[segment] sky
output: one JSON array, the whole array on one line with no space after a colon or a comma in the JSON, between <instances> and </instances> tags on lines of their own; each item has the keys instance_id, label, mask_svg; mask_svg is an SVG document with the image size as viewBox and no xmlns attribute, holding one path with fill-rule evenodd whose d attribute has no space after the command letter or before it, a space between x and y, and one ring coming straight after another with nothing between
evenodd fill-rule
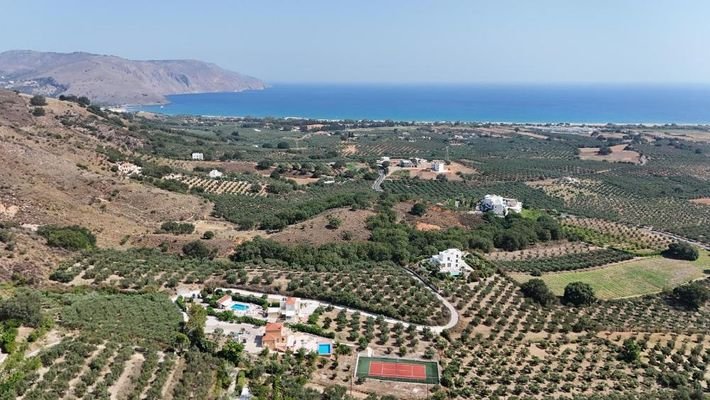
<instances>
[{"instance_id":1,"label":"sky","mask_svg":"<svg viewBox=\"0 0 710 400\"><path fill-rule=\"evenodd\" d=\"M710 23L710 0L459 0L251 0L154 1L0 0L0 51L16 49L69 52L80 51L115 55L132 59L200 59L272 82L409 83L710 83Z\"/></svg>"}]
</instances>

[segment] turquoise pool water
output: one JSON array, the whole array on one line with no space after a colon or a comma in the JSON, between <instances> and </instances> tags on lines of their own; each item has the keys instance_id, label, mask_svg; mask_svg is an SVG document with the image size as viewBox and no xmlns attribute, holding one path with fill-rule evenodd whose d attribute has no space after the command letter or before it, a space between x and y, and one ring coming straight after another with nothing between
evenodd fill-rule
<instances>
[{"instance_id":1,"label":"turquoise pool water","mask_svg":"<svg viewBox=\"0 0 710 400\"><path fill-rule=\"evenodd\" d=\"M237 311L247 311L249 308L249 306L245 304L237 303L236 303L231 306L231 308L232 310Z\"/></svg>"},{"instance_id":2,"label":"turquoise pool water","mask_svg":"<svg viewBox=\"0 0 710 400\"><path fill-rule=\"evenodd\" d=\"M332 348L331 344L327 343L322 343L318 345L318 354L321 355L330 355L332 352Z\"/></svg>"}]
</instances>

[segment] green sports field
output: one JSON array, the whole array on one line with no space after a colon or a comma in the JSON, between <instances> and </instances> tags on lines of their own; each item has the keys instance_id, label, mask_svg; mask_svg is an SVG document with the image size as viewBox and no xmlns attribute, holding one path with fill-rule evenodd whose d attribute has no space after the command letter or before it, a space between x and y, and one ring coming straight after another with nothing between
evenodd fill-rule
<instances>
[{"instance_id":1,"label":"green sports field","mask_svg":"<svg viewBox=\"0 0 710 400\"><path fill-rule=\"evenodd\" d=\"M359 378L367 378L405 382L432 384L439 384L439 368L437 362L408 359L377 357L359 357L356 370L356 376Z\"/></svg>"}]
</instances>

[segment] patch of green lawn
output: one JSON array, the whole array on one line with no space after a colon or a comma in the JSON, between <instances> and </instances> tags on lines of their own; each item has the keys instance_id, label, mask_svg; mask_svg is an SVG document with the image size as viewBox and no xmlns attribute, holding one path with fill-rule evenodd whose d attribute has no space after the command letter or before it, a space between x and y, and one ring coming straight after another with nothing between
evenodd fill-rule
<instances>
[{"instance_id":1,"label":"patch of green lawn","mask_svg":"<svg viewBox=\"0 0 710 400\"><path fill-rule=\"evenodd\" d=\"M710 257L707 252L701 252L701 257L694 262L657 257L648 257L619 263L596 269L545 274L541 277L556 295L562 295L567 284L577 281L581 281L589 284L593 287L598 298L603 299L611 299L636 296L661 292L665 289L670 289L686 282L707 276L706 272L710 267ZM524 282L534 277L523 273L510 273L511 277L520 282Z\"/></svg>"}]
</instances>

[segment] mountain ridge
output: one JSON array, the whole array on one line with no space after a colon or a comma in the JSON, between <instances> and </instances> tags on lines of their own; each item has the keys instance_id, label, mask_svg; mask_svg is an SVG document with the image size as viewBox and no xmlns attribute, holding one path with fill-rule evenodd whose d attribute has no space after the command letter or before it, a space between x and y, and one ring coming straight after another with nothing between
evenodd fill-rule
<instances>
[{"instance_id":1,"label":"mountain ridge","mask_svg":"<svg viewBox=\"0 0 710 400\"><path fill-rule=\"evenodd\" d=\"M84 52L61 53L55 52L42 52L30 50L11 50L0 53L0 87L11 89L30 94L40 94L55 97L62 94L67 95L88 96L94 103L115 105L134 104L158 104L167 103L166 95L176 94L218 92L235 92L247 90L261 90L268 86L262 81L253 77L224 69L215 64L192 59L152 60L130 60L112 55L103 55Z\"/></svg>"}]
</instances>

